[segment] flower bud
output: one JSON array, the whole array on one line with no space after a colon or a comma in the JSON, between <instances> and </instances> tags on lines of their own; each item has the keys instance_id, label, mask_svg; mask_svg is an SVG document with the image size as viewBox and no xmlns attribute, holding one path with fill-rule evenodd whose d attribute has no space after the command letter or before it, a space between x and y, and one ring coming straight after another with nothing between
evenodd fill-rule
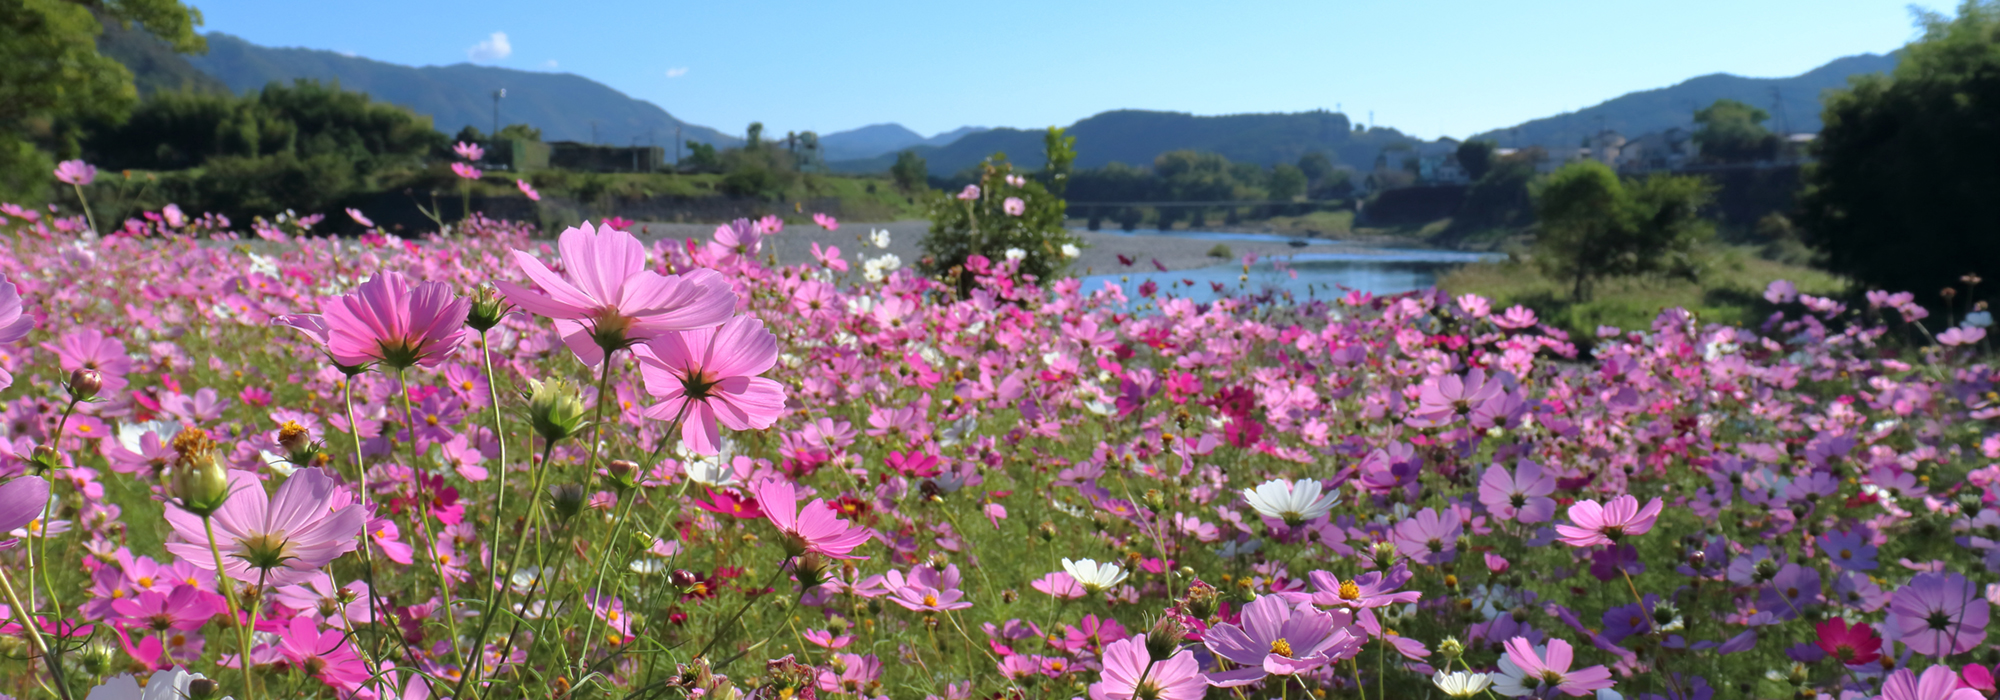
<instances>
[{"instance_id":1,"label":"flower bud","mask_svg":"<svg viewBox=\"0 0 2000 700\"><path fill-rule=\"evenodd\" d=\"M610 461L607 466L607 471L613 482L623 491L628 491L636 486L636 479L639 469L638 464L632 461L619 459Z\"/></svg>"},{"instance_id":2,"label":"flower bud","mask_svg":"<svg viewBox=\"0 0 2000 700\"><path fill-rule=\"evenodd\" d=\"M1447 636L1439 645L1439 651L1447 661L1458 659L1463 655L1465 648L1462 642L1451 636Z\"/></svg>"},{"instance_id":3,"label":"flower bud","mask_svg":"<svg viewBox=\"0 0 2000 700\"><path fill-rule=\"evenodd\" d=\"M1757 562L1754 569L1755 577L1756 581L1760 583L1773 579L1779 572L1779 565L1775 560L1767 559L1762 559Z\"/></svg>"},{"instance_id":4,"label":"flower bud","mask_svg":"<svg viewBox=\"0 0 2000 700\"><path fill-rule=\"evenodd\" d=\"M818 553L808 552L796 557L794 568L794 573L800 583L802 592L808 591L825 583L829 580L826 570L826 562Z\"/></svg>"},{"instance_id":5,"label":"flower bud","mask_svg":"<svg viewBox=\"0 0 2000 700\"><path fill-rule=\"evenodd\" d=\"M586 504L585 488L579 484L561 484L549 487L552 508L560 521L567 521L572 519L580 513Z\"/></svg>"},{"instance_id":6,"label":"flower bud","mask_svg":"<svg viewBox=\"0 0 2000 700\"><path fill-rule=\"evenodd\" d=\"M100 640L85 645L83 649L78 653L78 663L85 672L93 676L99 676L108 675L112 669L112 665L119 653L117 648L108 642Z\"/></svg>"},{"instance_id":7,"label":"flower bud","mask_svg":"<svg viewBox=\"0 0 2000 700\"><path fill-rule=\"evenodd\" d=\"M30 459L34 474L41 475L63 468L63 462L59 453L52 447L48 445L38 445L31 450Z\"/></svg>"},{"instance_id":8,"label":"flower bud","mask_svg":"<svg viewBox=\"0 0 2000 700\"><path fill-rule=\"evenodd\" d=\"M1220 592L1214 587L1196 578L1190 585L1186 595L1181 602L1181 606L1188 615L1200 620L1207 620L1214 616L1219 608Z\"/></svg>"},{"instance_id":9,"label":"flower bud","mask_svg":"<svg viewBox=\"0 0 2000 700\"><path fill-rule=\"evenodd\" d=\"M82 402L91 400L102 390L103 384L102 374L96 369L84 368L73 371L67 384L68 391L73 401Z\"/></svg>"},{"instance_id":10,"label":"flower bud","mask_svg":"<svg viewBox=\"0 0 2000 700\"><path fill-rule=\"evenodd\" d=\"M587 413L578 389L567 381L558 378L542 382L529 380L530 390L527 401L528 418L532 428L547 441L553 443L579 434L585 426Z\"/></svg>"},{"instance_id":11,"label":"flower bud","mask_svg":"<svg viewBox=\"0 0 2000 700\"><path fill-rule=\"evenodd\" d=\"M220 696L219 685L217 681L210 679L201 678L190 680L187 691L189 700L213 700Z\"/></svg>"},{"instance_id":12,"label":"flower bud","mask_svg":"<svg viewBox=\"0 0 2000 700\"><path fill-rule=\"evenodd\" d=\"M1010 605L1019 600L1019 593L1014 589L1003 589L1001 593L1002 603Z\"/></svg>"},{"instance_id":13,"label":"flower bud","mask_svg":"<svg viewBox=\"0 0 2000 700\"><path fill-rule=\"evenodd\" d=\"M1186 633L1185 628L1177 616L1171 614L1160 617L1145 635L1145 645L1152 658L1159 659L1171 658L1178 649Z\"/></svg>"},{"instance_id":14,"label":"flower bud","mask_svg":"<svg viewBox=\"0 0 2000 700\"><path fill-rule=\"evenodd\" d=\"M1144 496L1148 505L1156 511L1163 510L1166 505L1165 497L1161 491L1157 489L1149 489Z\"/></svg>"},{"instance_id":15,"label":"flower bud","mask_svg":"<svg viewBox=\"0 0 2000 700\"><path fill-rule=\"evenodd\" d=\"M1707 556L1704 550L1700 549L1696 549L1689 552L1687 556L1687 563L1690 568L1699 571L1705 568Z\"/></svg>"},{"instance_id":16,"label":"flower bud","mask_svg":"<svg viewBox=\"0 0 2000 700\"><path fill-rule=\"evenodd\" d=\"M466 321L467 326L483 334L497 326L507 313L505 301L491 287L481 286L472 293L469 300L469 309Z\"/></svg>"},{"instance_id":17,"label":"flower bud","mask_svg":"<svg viewBox=\"0 0 2000 700\"><path fill-rule=\"evenodd\" d=\"M172 446L179 454L175 462L172 480L173 493L180 507L198 516L206 517L220 508L229 496L229 482L227 469L214 453L214 443L198 428L186 427L173 439Z\"/></svg>"},{"instance_id":18,"label":"flower bud","mask_svg":"<svg viewBox=\"0 0 2000 700\"><path fill-rule=\"evenodd\" d=\"M1051 522L1044 521L1037 528L1037 535L1045 542L1050 542L1057 536L1058 532L1056 526Z\"/></svg>"},{"instance_id":19,"label":"flower bud","mask_svg":"<svg viewBox=\"0 0 2000 700\"><path fill-rule=\"evenodd\" d=\"M669 574L669 583L676 589L685 594L700 581L697 575L687 569L677 569Z\"/></svg>"}]
</instances>

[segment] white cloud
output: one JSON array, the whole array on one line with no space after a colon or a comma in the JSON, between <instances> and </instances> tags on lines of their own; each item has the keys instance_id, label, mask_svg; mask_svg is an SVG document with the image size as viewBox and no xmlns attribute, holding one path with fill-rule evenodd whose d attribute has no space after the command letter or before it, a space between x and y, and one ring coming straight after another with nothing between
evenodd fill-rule
<instances>
[{"instance_id":1,"label":"white cloud","mask_svg":"<svg viewBox=\"0 0 2000 700\"><path fill-rule=\"evenodd\" d=\"M358 55L356 52L344 50L341 50L336 52L339 55L350 58L354 58Z\"/></svg>"},{"instance_id":2,"label":"white cloud","mask_svg":"<svg viewBox=\"0 0 2000 700\"><path fill-rule=\"evenodd\" d=\"M684 76L689 72L689 68L685 67L675 67L667 70L665 75L669 78L676 78Z\"/></svg>"},{"instance_id":3,"label":"white cloud","mask_svg":"<svg viewBox=\"0 0 2000 700\"><path fill-rule=\"evenodd\" d=\"M558 61L554 59L549 59L543 64L547 68L553 69L558 67Z\"/></svg>"},{"instance_id":4,"label":"white cloud","mask_svg":"<svg viewBox=\"0 0 2000 700\"><path fill-rule=\"evenodd\" d=\"M470 59L477 62L492 62L511 56L512 48L507 35L503 32L495 31L487 39L476 44L467 50L467 54Z\"/></svg>"}]
</instances>

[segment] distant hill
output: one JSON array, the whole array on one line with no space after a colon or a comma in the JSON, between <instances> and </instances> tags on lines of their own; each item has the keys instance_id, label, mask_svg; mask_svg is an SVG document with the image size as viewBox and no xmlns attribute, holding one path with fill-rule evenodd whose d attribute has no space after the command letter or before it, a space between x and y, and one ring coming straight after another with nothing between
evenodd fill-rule
<instances>
[{"instance_id":1,"label":"distant hill","mask_svg":"<svg viewBox=\"0 0 2000 700\"><path fill-rule=\"evenodd\" d=\"M985 131L983 127L964 127L927 138L897 123L886 123L866 126L851 130L820 135L820 143L828 161L865 159L885 155L893 155L905 149L922 145L945 146L969 134Z\"/></svg>"},{"instance_id":2,"label":"distant hill","mask_svg":"<svg viewBox=\"0 0 2000 700\"><path fill-rule=\"evenodd\" d=\"M1775 131L1784 131L1788 122L1791 133L1816 133L1821 129L1821 94L1828 89L1846 87L1851 76L1892 71L1898 60L1894 53L1888 55L1868 54L1839 58L1804 74L1787 78L1749 78L1719 73L1693 78L1669 87L1630 93L1584 109L1482 133L1471 138L1493 140L1505 147L1544 146L1574 146L1601 129L1613 129L1628 137L1677 127L1692 128L1692 112L1727 97L1770 111L1773 117L1765 125Z\"/></svg>"},{"instance_id":3,"label":"distant hill","mask_svg":"<svg viewBox=\"0 0 2000 700\"><path fill-rule=\"evenodd\" d=\"M1233 161L1267 165L1295 162L1307 152L1323 151L1336 162L1367 170L1384 148L1399 144L1419 149L1441 147L1384 127L1357 132L1345 114L1323 111L1289 114L1255 114L1204 116L1173 112L1122 110L1095 115L1068 126L1068 134L1077 137L1077 168L1101 167L1115 161L1133 165L1150 165L1158 154L1185 149L1218 152ZM999 150L1018 166L1038 169L1043 163L1043 131L999 128L964 136L944 146L920 146L913 149L925 158L931 175L948 176L972 166ZM873 158L831 162L833 169L854 172L882 171L894 162L894 152Z\"/></svg>"},{"instance_id":4,"label":"distant hill","mask_svg":"<svg viewBox=\"0 0 2000 700\"><path fill-rule=\"evenodd\" d=\"M134 74L136 88L142 98L162 91L229 92L229 87L219 80L195 68L180 54L164 41L154 37L136 24L128 28L116 22L106 22L97 42L100 54L118 61Z\"/></svg>"},{"instance_id":5,"label":"distant hill","mask_svg":"<svg viewBox=\"0 0 2000 700\"><path fill-rule=\"evenodd\" d=\"M343 88L367 93L377 100L400 105L432 117L434 126L449 135L470 124L484 131L492 129L495 88L508 90L500 105L500 124L525 123L541 129L545 141L593 141L593 122L597 143L617 145L658 144L673 153L676 126L684 139L725 146L741 144L742 140L707 127L685 124L654 104L628 96L605 85L570 73L545 73L463 64L417 67L403 66L321 50L264 47L220 32L207 34L208 55L185 57L187 63L238 93L300 78L339 83Z\"/></svg>"}]
</instances>

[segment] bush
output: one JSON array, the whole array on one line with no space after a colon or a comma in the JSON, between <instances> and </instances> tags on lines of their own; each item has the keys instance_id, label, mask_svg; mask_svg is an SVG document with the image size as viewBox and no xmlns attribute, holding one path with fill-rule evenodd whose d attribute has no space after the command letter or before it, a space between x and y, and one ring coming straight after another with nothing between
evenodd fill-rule
<instances>
[{"instance_id":1,"label":"bush","mask_svg":"<svg viewBox=\"0 0 2000 700\"><path fill-rule=\"evenodd\" d=\"M982 163L976 189L934 193L929 206L931 228L921 245L925 255L920 267L927 273L947 279L957 277L961 292L970 291L973 276L962 273L967 260L976 254L997 262L1011 249L1023 252L1019 271L1047 281L1065 271L1069 259L1063 255L1062 246L1079 244L1081 239L1065 227L1066 203L1060 195L1074 157L1073 137L1064 136L1061 129L1051 127L1044 138L1048 166L1034 178L1018 176L1001 153ZM1023 210L1018 215L1005 211L1009 201L1019 199Z\"/></svg>"}]
</instances>

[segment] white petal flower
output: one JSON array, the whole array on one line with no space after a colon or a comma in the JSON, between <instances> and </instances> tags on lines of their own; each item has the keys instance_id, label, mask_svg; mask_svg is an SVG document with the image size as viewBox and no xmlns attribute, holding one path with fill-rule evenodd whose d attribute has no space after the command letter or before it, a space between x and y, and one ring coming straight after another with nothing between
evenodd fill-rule
<instances>
[{"instance_id":1,"label":"white petal flower","mask_svg":"<svg viewBox=\"0 0 2000 700\"><path fill-rule=\"evenodd\" d=\"M1073 259L1079 257L1081 253L1080 248L1073 244L1066 243L1061 246L1061 253L1064 258Z\"/></svg>"},{"instance_id":2,"label":"white petal flower","mask_svg":"<svg viewBox=\"0 0 2000 700\"><path fill-rule=\"evenodd\" d=\"M1114 563L1100 563L1090 559L1085 559L1074 561L1065 557L1062 561L1065 570L1086 590L1094 593L1102 591L1116 585L1126 579L1129 575Z\"/></svg>"},{"instance_id":3,"label":"white petal flower","mask_svg":"<svg viewBox=\"0 0 2000 700\"><path fill-rule=\"evenodd\" d=\"M870 232L870 240L877 248L886 249L891 243L890 231L877 229Z\"/></svg>"},{"instance_id":4,"label":"white petal flower","mask_svg":"<svg viewBox=\"0 0 2000 700\"><path fill-rule=\"evenodd\" d=\"M1434 684L1447 695L1458 698L1472 697L1484 691L1492 683L1486 674L1463 671L1450 672L1438 671L1433 677Z\"/></svg>"},{"instance_id":5,"label":"white petal flower","mask_svg":"<svg viewBox=\"0 0 2000 700\"><path fill-rule=\"evenodd\" d=\"M1303 479L1294 482L1279 480L1268 481L1253 489L1245 489L1241 493L1251 507L1264 516L1282 519L1288 524L1295 525L1325 516L1339 500L1339 493L1327 493L1323 495L1321 485L1317 480Z\"/></svg>"},{"instance_id":6,"label":"white petal flower","mask_svg":"<svg viewBox=\"0 0 2000 700\"><path fill-rule=\"evenodd\" d=\"M1004 254L1006 259L1016 261L1023 260L1027 254L1025 250L1018 248L1009 247Z\"/></svg>"}]
</instances>

